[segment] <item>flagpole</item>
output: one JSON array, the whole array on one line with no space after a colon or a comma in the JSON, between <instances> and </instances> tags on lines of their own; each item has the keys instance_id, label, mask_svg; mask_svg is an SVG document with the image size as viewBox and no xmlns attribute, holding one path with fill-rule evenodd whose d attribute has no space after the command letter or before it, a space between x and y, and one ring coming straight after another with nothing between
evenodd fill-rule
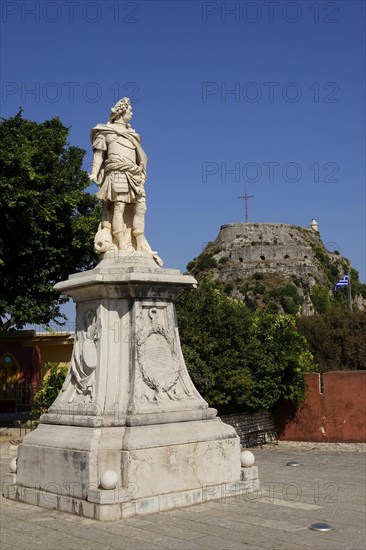
<instances>
[{"instance_id":1,"label":"flagpole","mask_svg":"<svg viewBox=\"0 0 366 550\"><path fill-rule=\"evenodd\" d=\"M349 305L351 312L352 310L352 303L351 286L351 280L349 275L348 277L348 289L349 301Z\"/></svg>"}]
</instances>

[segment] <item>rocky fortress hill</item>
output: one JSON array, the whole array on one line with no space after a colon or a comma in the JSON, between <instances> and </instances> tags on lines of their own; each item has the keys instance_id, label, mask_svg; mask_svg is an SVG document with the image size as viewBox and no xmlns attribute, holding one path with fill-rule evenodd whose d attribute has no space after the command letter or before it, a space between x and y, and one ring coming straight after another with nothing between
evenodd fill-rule
<instances>
[{"instance_id":1,"label":"rocky fortress hill","mask_svg":"<svg viewBox=\"0 0 366 550\"><path fill-rule=\"evenodd\" d=\"M326 311L334 297L333 292L335 283L346 274L350 274L353 285L352 297L355 307L364 308L366 303L365 286L359 283L357 271L352 268L349 260L341 256L337 250L328 251L322 241L317 221L313 219L309 228L280 223L233 223L222 225L215 241L209 242L202 253L187 265L188 270L197 277L210 273L212 277L222 283L225 292L234 298L243 300L252 308L266 308L273 312L299 313L307 315ZM340 292L337 300L343 298Z\"/></svg>"}]
</instances>

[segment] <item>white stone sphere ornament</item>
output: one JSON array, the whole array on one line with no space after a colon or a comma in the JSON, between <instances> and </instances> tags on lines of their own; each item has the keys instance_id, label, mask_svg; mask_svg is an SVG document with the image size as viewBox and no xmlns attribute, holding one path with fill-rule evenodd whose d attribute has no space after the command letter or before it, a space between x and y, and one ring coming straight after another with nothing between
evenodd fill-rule
<instances>
[{"instance_id":1,"label":"white stone sphere ornament","mask_svg":"<svg viewBox=\"0 0 366 550\"><path fill-rule=\"evenodd\" d=\"M16 473L17 471L17 457L16 457L12 459L10 463L10 469L11 473Z\"/></svg>"},{"instance_id":2,"label":"white stone sphere ornament","mask_svg":"<svg viewBox=\"0 0 366 550\"><path fill-rule=\"evenodd\" d=\"M112 470L107 470L102 473L100 480L100 485L102 489L111 490L116 488L118 481L118 477L116 472Z\"/></svg>"},{"instance_id":3,"label":"white stone sphere ornament","mask_svg":"<svg viewBox=\"0 0 366 550\"><path fill-rule=\"evenodd\" d=\"M250 451L243 451L240 456L241 464L242 467L247 468L252 467L255 461L255 459L254 454Z\"/></svg>"}]
</instances>

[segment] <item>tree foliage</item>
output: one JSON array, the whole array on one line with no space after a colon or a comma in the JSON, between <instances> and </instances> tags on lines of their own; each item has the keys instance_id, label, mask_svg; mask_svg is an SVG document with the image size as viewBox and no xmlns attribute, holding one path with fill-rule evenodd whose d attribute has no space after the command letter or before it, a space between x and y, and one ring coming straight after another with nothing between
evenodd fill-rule
<instances>
[{"instance_id":1,"label":"tree foliage","mask_svg":"<svg viewBox=\"0 0 366 550\"><path fill-rule=\"evenodd\" d=\"M306 384L304 373L313 370L315 365L305 338L298 333L294 316L283 314L275 315L261 312L255 315L253 321L254 335L260 346L260 355L256 362L252 364L251 370L254 383L253 390L248 401L248 406L253 409L263 408L268 409L272 408L281 398L292 401L297 406L305 397Z\"/></svg>"},{"instance_id":2,"label":"tree foliage","mask_svg":"<svg viewBox=\"0 0 366 550\"><path fill-rule=\"evenodd\" d=\"M351 311L348 309L340 306L325 314L308 317L299 317L297 320L297 326L300 333L305 336L309 344L310 349L319 367L319 371L323 372L339 370L366 370L366 310L361 310Z\"/></svg>"},{"instance_id":3,"label":"tree foliage","mask_svg":"<svg viewBox=\"0 0 366 550\"><path fill-rule=\"evenodd\" d=\"M248 355L246 351L255 343L250 337L250 314L244 304L228 298L224 292L214 283L209 279L202 279L197 290L182 296L177 307L179 326L183 352L192 378L196 386L209 403L223 409L231 407L233 403L243 405L251 390L252 382L248 362Z\"/></svg>"},{"instance_id":4,"label":"tree foliage","mask_svg":"<svg viewBox=\"0 0 366 550\"><path fill-rule=\"evenodd\" d=\"M204 272L209 269L216 268L217 264L216 260L209 254L205 253L201 253L197 258L188 263L187 268L194 276L198 275L200 273Z\"/></svg>"},{"instance_id":5,"label":"tree foliage","mask_svg":"<svg viewBox=\"0 0 366 550\"><path fill-rule=\"evenodd\" d=\"M55 283L66 278L70 273L88 268L93 264L93 236L97 228L100 210L95 197L83 191L89 186L87 174L81 168L85 151L67 144L68 130L57 117L39 124L23 119L21 111L15 117L0 120L0 212L2 223L2 230L0 234L0 330L20 329L27 323L46 324L60 317L60 304L67 300L51 288Z\"/></svg>"},{"instance_id":6,"label":"tree foliage","mask_svg":"<svg viewBox=\"0 0 366 550\"><path fill-rule=\"evenodd\" d=\"M217 407L221 413L243 410L271 409L281 397L286 398L298 403L305 397L305 383L304 372L311 369L313 365L312 356L308 350L305 338L298 334L294 319L288 315L272 315L259 312L253 315L243 302L229 298L217 283L208 278L202 278L199 283L197 290L182 296L177 306L178 319L183 351L188 369L197 388L210 405Z\"/></svg>"},{"instance_id":7,"label":"tree foliage","mask_svg":"<svg viewBox=\"0 0 366 550\"><path fill-rule=\"evenodd\" d=\"M321 313L325 313L330 311L332 307L331 298L330 300L329 292L327 289L317 284L312 288L311 293L311 298L316 312Z\"/></svg>"}]
</instances>

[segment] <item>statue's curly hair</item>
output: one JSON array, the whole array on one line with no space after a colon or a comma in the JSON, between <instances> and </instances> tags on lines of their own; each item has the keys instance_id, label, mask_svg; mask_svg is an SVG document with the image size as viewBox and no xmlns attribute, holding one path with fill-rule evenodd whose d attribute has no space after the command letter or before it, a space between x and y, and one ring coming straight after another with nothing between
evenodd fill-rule
<instances>
[{"instance_id":1,"label":"statue's curly hair","mask_svg":"<svg viewBox=\"0 0 366 550\"><path fill-rule=\"evenodd\" d=\"M120 115L124 115L127 110L127 109L131 104L130 100L128 97L124 97L117 102L114 107L111 108L111 112L109 120L109 122L113 123Z\"/></svg>"}]
</instances>

